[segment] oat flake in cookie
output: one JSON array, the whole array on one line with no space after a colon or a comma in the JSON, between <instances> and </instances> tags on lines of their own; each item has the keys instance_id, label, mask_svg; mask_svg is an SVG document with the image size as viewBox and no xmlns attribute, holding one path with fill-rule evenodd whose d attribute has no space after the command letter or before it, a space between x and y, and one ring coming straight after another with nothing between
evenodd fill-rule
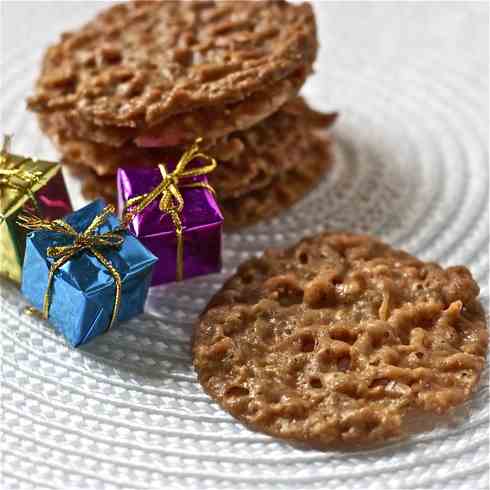
<instances>
[{"instance_id":1,"label":"oat flake in cookie","mask_svg":"<svg viewBox=\"0 0 490 490\"><path fill-rule=\"evenodd\" d=\"M404 435L406 415L444 414L470 397L484 368L488 342L488 333L484 313L478 299L479 289L466 267L443 268L433 263L425 263L401 251L395 250L372 237L340 233L326 233L303 241L291 249L267 251L262 257L245 262L210 303L198 322L194 340L194 364L203 387L221 406L252 428L286 439L322 446L369 444Z\"/></svg>"}]
</instances>

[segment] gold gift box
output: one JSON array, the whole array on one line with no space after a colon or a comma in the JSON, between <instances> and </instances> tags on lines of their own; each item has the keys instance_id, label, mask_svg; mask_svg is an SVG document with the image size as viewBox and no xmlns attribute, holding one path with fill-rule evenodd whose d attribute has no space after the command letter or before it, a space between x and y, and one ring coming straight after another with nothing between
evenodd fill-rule
<instances>
[{"instance_id":1,"label":"gold gift box","mask_svg":"<svg viewBox=\"0 0 490 490\"><path fill-rule=\"evenodd\" d=\"M28 211L49 219L55 219L60 218L72 211L71 205L59 164L54 162L38 160L9 153L10 138L6 137L0 156L0 275L20 284L25 246L26 232L16 224L19 213Z\"/></svg>"}]
</instances>

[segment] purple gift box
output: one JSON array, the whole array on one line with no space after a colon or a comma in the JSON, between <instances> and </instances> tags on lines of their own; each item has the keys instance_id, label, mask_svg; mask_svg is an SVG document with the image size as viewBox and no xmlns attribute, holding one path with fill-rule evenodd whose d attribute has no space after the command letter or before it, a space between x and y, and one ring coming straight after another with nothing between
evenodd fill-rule
<instances>
[{"instance_id":1,"label":"purple gift box","mask_svg":"<svg viewBox=\"0 0 490 490\"><path fill-rule=\"evenodd\" d=\"M38 190L35 194L36 199L42 214L42 217L46 219L56 219L63 217L72 212L72 208L70 200L62 173L59 171L45 186ZM36 209L32 205L32 204L29 200L26 204L25 209L28 209L35 213Z\"/></svg>"},{"instance_id":2,"label":"purple gift box","mask_svg":"<svg viewBox=\"0 0 490 490\"><path fill-rule=\"evenodd\" d=\"M180 215L183 229L183 279L219 272L221 268L221 250L223 217L212 192L203 188L186 188L185 183L202 182L207 183L206 177L183 178L180 182L179 189L184 200L184 207ZM178 249L178 240L175 226L169 215L159 209L160 196L133 218L128 227L130 232L136 236L159 260L154 268L152 286L175 281L177 277ZM152 191L162 182L162 174L159 168L146 168L128 167L118 169L117 176L119 213L122 213L125 204L128 200ZM169 171L174 169L170 166Z\"/></svg>"}]
</instances>

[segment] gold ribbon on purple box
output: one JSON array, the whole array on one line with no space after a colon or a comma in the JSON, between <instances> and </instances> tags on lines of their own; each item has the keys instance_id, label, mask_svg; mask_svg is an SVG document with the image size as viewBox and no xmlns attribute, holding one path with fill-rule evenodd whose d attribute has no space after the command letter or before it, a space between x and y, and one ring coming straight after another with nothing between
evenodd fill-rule
<instances>
[{"instance_id":1,"label":"gold ribbon on purple box","mask_svg":"<svg viewBox=\"0 0 490 490\"><path fill-rule=\"evenodd\" d=\"M156 199L160 198L159 209L169 215L175 228L177 240L177 274L176 281L183 280L183 228L181 216L185 203L180 188L199 188L206 189L215 194L214 189L206 182L188 182L184 180L207 175L216 168L217 164L215 159L201 152L199 146L203 138L198 138L194 143L182 156L173 171L169 172L163 163L158 166L162 176L162 182L151 191L142 195L129 199L125 204L123 212L123 223L127 225L136 215L140 213ZM209 163L198 167L186 168L194 159L201 159Z\"/></svg>"}]
</instances>

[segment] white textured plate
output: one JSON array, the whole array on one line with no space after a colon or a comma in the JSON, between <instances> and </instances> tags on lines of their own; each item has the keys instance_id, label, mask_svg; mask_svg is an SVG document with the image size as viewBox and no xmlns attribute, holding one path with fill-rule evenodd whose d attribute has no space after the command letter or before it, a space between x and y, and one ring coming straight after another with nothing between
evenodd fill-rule
<instances>
[{"instance_id":1,"label":"white textured plate","mask_svg":"<svg viewBox=\"0 0 490 490\"><path fill-rule=\"evenodd\" d=\"M488 489L488 376L469 405L470 415L458 426L442 427L382 449L349 453L300 450L261 434L250 432L217 407L201 390L191 364L189 340L194 319L214 291L242 260L268 246L288 244L307 234L331 227L371 232L415 255L447 264L468 264L481 286L484 305L488 303L488 8L487 4L376 3L316 4L322 45L316 73L304 91L318 108L340 110L342 116L335 130L337 163L320 187L288 213L271 222L225 238L224 273L152 291L147 314L125 324L80 350L72 350L45 324L21 315L23 303L17 291L0 281L0 315L3 356L2 375L3 489L132 489L349 489ZM14 132L17 152L55 159L56 153L38 130L34 117L24 110L24 99L31 89L42 50L65 29L79 25L102 6L92 2L2 2L1 131ZM83 202L73 191L76 204Z\"/></svg>"}]
</instances>

